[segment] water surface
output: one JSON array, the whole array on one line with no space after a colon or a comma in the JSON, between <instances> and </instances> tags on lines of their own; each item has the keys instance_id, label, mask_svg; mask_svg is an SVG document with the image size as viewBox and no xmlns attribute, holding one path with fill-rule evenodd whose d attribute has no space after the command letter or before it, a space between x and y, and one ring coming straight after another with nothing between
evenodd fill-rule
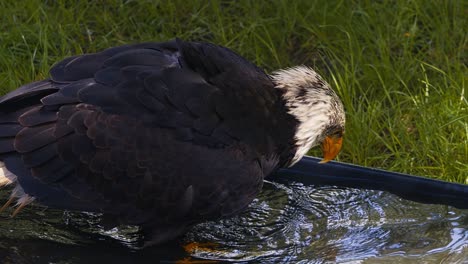
<instances>
[{"instance_id":1,"label":"water surface","mask_svg":"<svg viewBox=\"0 0 468 264\"><path fill-rule=\"evenodd\" d=\"M105 261L109 263L147 263L183 261L205 259L239 262L328 263L468 263L468 210L460 210L450 206L422 204L402 199L387 192L328 186L307 186L297 183L282 184L266 182L263 191L245 212L233 218L203 223L194 227L180 240L161 247L140 250L134 249L140 238L136 227L124 227L107 230L99 226L99 215L66 212L44 208L36 205L28 207L13 219L8 217L9 211L0 215L0 263L93 263ZM8 192L2 189L0 198L6 201ZM181 245L194 245L187 254Z\"/></svg>"}]
</instances>

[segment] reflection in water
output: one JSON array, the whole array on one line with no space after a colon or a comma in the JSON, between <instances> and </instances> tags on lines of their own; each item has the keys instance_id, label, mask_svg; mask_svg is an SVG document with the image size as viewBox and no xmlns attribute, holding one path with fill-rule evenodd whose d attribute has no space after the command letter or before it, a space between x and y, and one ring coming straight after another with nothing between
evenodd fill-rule
<instances>
[{"instance_id":1,"label":"reflection in water","mask_svg":"<svg viewBox=\"0 0 468 264\"><path fill-rule=\"evenodd\" d=\"M180 245L195 242L201 246L191 248L191 256L195 258L225 260L240 262L252 260L263 262L296 262L303 260L309 263L337 262L342 263L384 263L393 262L407 263L422 262L463 263L468 260L468 210L459 210L449 206L421 204L405 200L385 192L326 186L315 187L298 184L285 185L266 182L262 192L245 213L236 217L197 225L180 241L162 247L139 250L134 248L140 237L135 227L124 227L117 229L105 230L99 223L99 217L92 214L71 213L49 209L45 210L38 206L28 208L12 220L4 214L0 218L0 259L5 263L51 262L58 263L94 263L98 261L106 261L114 263L153 263L158 260L175 261L188 257ZM1 192L0 198L5 201L7 192Z\"/></svg>"}]
</instances>

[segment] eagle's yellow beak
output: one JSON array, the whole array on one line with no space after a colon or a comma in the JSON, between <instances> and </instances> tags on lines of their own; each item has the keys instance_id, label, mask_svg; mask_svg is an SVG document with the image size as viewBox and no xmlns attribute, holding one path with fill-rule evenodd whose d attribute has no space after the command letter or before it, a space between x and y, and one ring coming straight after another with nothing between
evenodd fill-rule
<instances>
[{"instance_id":1,"label":"eagle's yellow beak","mask_svg":"<svg viewBox=\"0 0 468 264\"><path fill-rule=\"evenodd\" d=\"M334 136L327 136L321 145L323 153L323 159L318 163L325 163L329 161L334 159L337 156L341 149L342 145L342 137Z\"/></svg>"}]
</instances>

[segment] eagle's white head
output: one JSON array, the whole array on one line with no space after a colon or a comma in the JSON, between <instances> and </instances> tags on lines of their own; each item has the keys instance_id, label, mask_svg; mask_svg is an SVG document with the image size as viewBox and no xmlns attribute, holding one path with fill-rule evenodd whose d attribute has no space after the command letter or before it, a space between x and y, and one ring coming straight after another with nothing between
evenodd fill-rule
<instances>
[{"instance_id":1,"label":"eagle's white head","mask_svg":"<svg viewBox=\"0 0 468 264\"><path fill-rule=\"evenodd\" d=\"M321 144L324 155L322 162L327 162L335 158L341 149L342 143L342 139L345 127L345 114L343 104L332 89L315 71L308 67L304 66L295 67L276 71L271 76L277 89L283 90L283 99L289 114L295 117L299 122L295 135L295 140L297 149L295 155L290 164L292 165L302 158L310 148Z\"/></svg>"}]
</instances>

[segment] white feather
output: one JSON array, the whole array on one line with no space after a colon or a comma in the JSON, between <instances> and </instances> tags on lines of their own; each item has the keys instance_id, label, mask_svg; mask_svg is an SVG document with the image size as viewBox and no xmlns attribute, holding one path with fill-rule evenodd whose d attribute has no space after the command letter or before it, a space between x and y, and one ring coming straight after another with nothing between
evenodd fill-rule
<instances>
[{"instance_id":1,"label":"white feather","mask_svg":"<svg viewBox=\"0 0 468 264\"><path fill-rule=\"evenodd\" d=\"M25 193L22 187L18 184L17 184L13 190L10 196L13 197L17 198L16 203L17 206L24 206L28 204L29 204L35 200L35 198Z\"/></svg>"},{"instance_id":2,"label":"white feather","mask_svg":"<svg viewBox=\"0 0 468 264\"><path fill-rule=\"evenodd\" d=\"M0 187L16 182L16 175L7 170L4 163L0 161Z\"/></svg>"},{"instance_id":3,"label":"white feather","mask_svg":"<svg viewBox=\"0 0 468 264\"><path fill-rule=\"evenodd\" d=\"M344 111L341 103L334 92L330 87L315 71L308 67L304 66L299 66L291 68L277 71L271 75L277 89L283 90L283 95L289 114L293 115L299 122L295 137L297 148L295 155L291 162L290 166L300 160L307 152L311 148L317 145L323 140L325 128L331 122L331 113L338 111L339 122L344 126Z\"/></svg>"},{"instance_id":4,"label":"white feather","mask_svg":"<svg viewBox=\"0 0 468 264\"><path fill-rule=\"evenodd\" d=\"M17 182L17 176L15 175L11 172L7 170L4 163L0 161L0 187L14 183L16 183L16 184L11 193L10 196L16 198L16 206L20 206L23 207L28 204L29 204L35 200L35 198L25 193L23 189Z\"/></svg>"}]
</instances>

